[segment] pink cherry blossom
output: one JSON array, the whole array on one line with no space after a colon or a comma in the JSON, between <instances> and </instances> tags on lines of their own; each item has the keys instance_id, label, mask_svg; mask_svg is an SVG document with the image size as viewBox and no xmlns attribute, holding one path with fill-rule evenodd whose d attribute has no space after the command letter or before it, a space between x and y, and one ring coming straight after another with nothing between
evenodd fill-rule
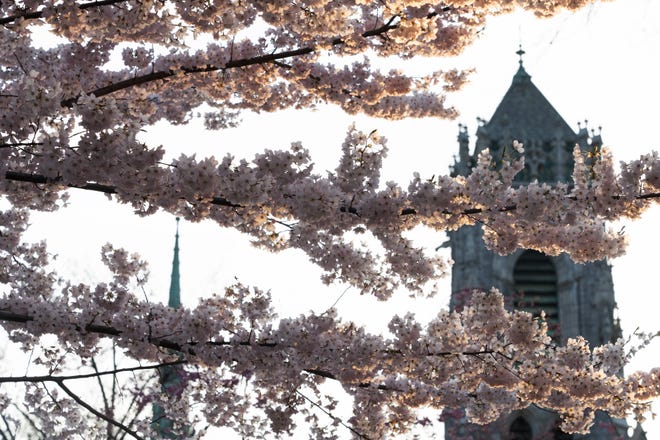
<instances>
[{"instance_id":1,"label":"pink cherry blossom","mask_svg":"<svg viewBox=\"0 0 660 440\"><path fill-rule=\"evenodd\" d=\"M423 178L415 173L407 186L381 180L381 164L388 150L385 137L349 126L336 170L319 173L306 146L294 142L287 151L266 150L253 158L180 156L166 164L162 147L150 144L143 130L159 121L184 125L202 111L209 130L235 126L244 111L266 112L331 103L346 111L391 119L456 116L445 95L464 84L470 71L443 70L414 77L398 70L380 71L380 58L455 55L472 42L489 17L521 6L542 17L588 5L594 0L451 0L433 3L423 0L195 1L106 0L94 1L2 1L0 17L0 190L4 204L0 216L0 320L12 343L35 355L34 362L48 372L42 376L6 375L0 382L24 384L17 399L0 388L0 409L4 413L20 400L49 438L108 438L113 429L138 439L154 436L147 408L156 403L168 414L174 431L200 438L204 431L189 432L186 426L225 426L248 438L290 434L303 419L311 433L323 438L335 438L340 425L362 438L385 438L405 433L423 420L422 411L462 408L469 420L485 424L508 412L534 405L559 413L564 431L586 433L599 409L621 418L631 413L642 420L652 398L660 397L660 370L620 375L628 357L623 340L595 348L579 337L560 347L553 345L545 322L524 312L508 310L498 290L470 292L470 301L423 324L410 315L392 317L387 335L372 334L359 325L342 320L335 311L291 317L274 317L269 292L238 283L201 300L195 308L174 308L143 301L137 293L149 272L141 257L107 244L99 255L111 275L86 284L63 278L52 268L46 243L25 243L30 210L65 210L68 187L100 192L146 216L162 210L191 221L207 219L248 234L256 244L268 250L299 249L324 271L324 282L345 282L380 300L388 300L398 287L422 295L450 264L416 246L407 233L420 226L439 232L483 224L485 245L500 254L532 248L550 255L566 253L579 263L623 254L626 237L607 226L614 219L636 218L657 199L660 188L660 160L655 152L616 167L606 148L589 159L576 147L572 184L513 183L524 166L524 146L512 139L513 152L497 169L489 150L482 151L470 175ZM121 394L130 397L130 408L118 408L104 395L102 410L86 403L70 381L112 377L111 387L122 373ZM94 359L110 349L132 365L99 372ZM174 395L160 389L156 376L172 366L181 379ZM340 398L352 402L352 414L346 421L332 415ZM338 382L344 395L328 395L323 382ZM69 375L74 358L92 372ZM330 426L318 418L316 408L332 418ZM50 32L53 42L39 41L38 32ZM375 246L359 244L356 235L367 236ZM123 423L119 414L134 414L134 421ZM278 234L275 225L285 227L289 234Z\"/></svg>"}]
</instances>

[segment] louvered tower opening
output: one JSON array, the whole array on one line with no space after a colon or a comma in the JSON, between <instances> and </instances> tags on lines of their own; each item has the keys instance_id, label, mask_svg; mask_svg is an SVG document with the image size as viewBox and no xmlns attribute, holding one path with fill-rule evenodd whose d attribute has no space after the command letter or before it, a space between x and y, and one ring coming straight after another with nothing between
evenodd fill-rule
<instances>
[{"instance_id":1,"label":"louvered tower opening","mask_svg":"<svg viewBox=\"0 0 660 440\"><path fill-rule=\"evenodd\" d=\"M541 311L545 312L549 335L555 340L559 340L559 313L557 289L557 274L553 263L549 257L539 252L531 250L525 250L515 264L513 273L514 287L514 308L532 313L536 317L541 316Z\"/></svg>"}]
</instances>

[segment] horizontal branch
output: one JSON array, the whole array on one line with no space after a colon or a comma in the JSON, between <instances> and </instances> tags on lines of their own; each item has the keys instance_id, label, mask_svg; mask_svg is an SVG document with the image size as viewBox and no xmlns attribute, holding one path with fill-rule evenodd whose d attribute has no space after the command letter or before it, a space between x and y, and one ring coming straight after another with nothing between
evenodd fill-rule
<instances>
[{"instance_id":1,"label":"horizontal branch","mask_svg":"<svg viewBox=\"0 0 660 440\"><path fill-rule=\"evenodd\" d=\"M196 355L194 348L199 343L194 341L187 344L187 349L184 349L181 345L165 339L155 338L149 338L148 342L158 347L179 352L185 352L189 355L194 356ZM78 326L75 327L77 331L91 333L106 337L120 337L122 333L121 331L112 327L94 324L89 324L82 328ZM0 383L5 382L22 382L49 381L58 382L58 380L77 379L94 376L98 374L87 374L89 375L66 376L58 379L54 376L38 376L36 380L32 380L28 377L6 378L0 378ZM221 341L207 341L205 344L213 346L254 346L275 348L278 344L270 342L244 341L243 342ZM3 310L0 310L0 321L19 323L26 323L35 319L32 316L24 314L19 314ZM338 380L337 376L327 371L313 368L303 370L303 371L321 377L334 380ZM188 361L182 360L171 362L172 365L188 363ZM358 386L365 388L371 385L368 383L363 383ZM112 374L112 372L104 373L105 374ZM145 367L141 369L151 368Z\"/></svg>"},{"instance_id":2,"label":"horizontal branch","mask_svg":"<svg viewBox=\"0 0 660 440\"><path fill-rule=\"evenodd\" d=\"M169 78L181 73L188 74L206 73L223 70L273 62L277 60L299 56L311 53L315 51L315 47L307 47L297 49L231 61L222 66L217 66L209 65L202 67L182 67L178 70L172 69L165 71L159 71L139 76L98 88L88 93L98 97L108 95L117 91L129 88L135 86ZM79 96L68 98L61 101L61 106L70 108L78 100Z\"/></svg>"},{"instance_id":3,"label":"horizontal branch","mask_svg":"<svg viewBox=\"0 0 660 440\"><path fill-rule=\"evenodd\" d=\"M115 186L89 182L82 184L67 184L63 183L61 177L54 178L50 178L44 175L11 171L5 172L5 179L13 181L26 182L38 184L48 184L63 185L70 188L101 192L108 194L116 194L120 191ZM504 207L494 208L473 208L465 209L459 212L453 212L446 210L440 212L444 215L474 215L489 212L509 212L517 210L517 205L509 205ZM245 206L234 203L222 197L214 197L206 201L213 205L236 208L240 208ZM654 192L635 196L635 200L644 200L660 198L660 192ZM417 210L413 208L403 208L400 213L401 216L409 216L418 214ZM360 216L358 210L353 207L347 208L341 206L340 211ZM619 200L622 196L615 195L609 196L614 200ZM576 200L575 196L569 198ZM195 203L200 203L198 199Z\"/></svg>"},{"instance_id":4,"label":"horizontal branch","mask_svg":"<svg viewBox=\"0 0 660 440\"><path fill-rule=\"evenodd\" d=\"M649 199L660 198L660 192L655 192L657 193L652 193L642 194L635 197L638 200L644 200ZM621 197L615 196L613 196L614 199L618 199Z\"/></svg>"},{"instance_id":5,"label":"horizontal branch","mask_svg":"<svg viewBox=\"0 0 660 440\"><path fill-rule=\"evenodd\" d=\"M250 340L237 342L233 341L215 340L203 342L193 341L188 342L185 347L179 344L163 338L146 337L146 341L152 345L196 357L195 347L201 344L217 347L226 347L237 346L282 349L282 345L275 342L257 341ZM178 359L180 360L154 365L119 369L98 373L93 373L68 376L33 376L0 378L0 383L7 382L40 382L49 381L59 383L64 380L82 379L96 376L119 373L119 372L149 369L167 365L188 364L190 360ZM121 337L122 331L110 326L99 325L90 323L83 327L76 325L75 330L82 333L92 333L105 337ZM485 350L458 352L429 352L422 356L433 357L477 356L481 354L498 354L496 351L483 349ZM35 320L31 315L19 314L4 310L0 310L0 321L18 323L25 323ZM339 377L331 372L318 368L302 368L301 371L323 378L340 381ZM375 385L370 381L353 384L359 388L375 388L382 391L396 391L382 384ZM388 354L404 356L404 354L397 351L385 350Z\"/></svg>"},{"instance_id":6,"label":"horizontal branch","mask_svg":"<svg viewBox=\"0 0 660 440\"><path fill-rule=\"evenodd\" d=\"M43 382L59 382L69 380L77 380L97 377L107 375L112 375L127 372L132 372L144 370L157 369L162 367L178 365L189 363L185 360L176 360L176 361L147 365L141 365L133 367L128 367L85 374L58 376L50 375L32 376L0 377L0 383Z\"/></svg>"},{"instance_id":7,"label":"horizontal branch","mask_svg":"<svg viewBox=\"0 0 660 440\"><path fill-rule=\"evenodd\" d=\"M187 67L183 66L178 69L172 69L154 72L120 81L88 92L86 93L98 97L104 96L125 89L135 86L169 78L181 73L186 74L192 74L205 73L274 62L275 64L279 60L300 56L312 53L317 50L317 46L307 46L303 47L279 52L241 59L229 61L221 66L208 65L197 67ZM389 22L378 27L361 33L362 38L369 38L385 34L391 30L398 28L398 24L391 24L395 16ZM80 96L76 96L61 100L61 106L71 108ZM345 44L345 40L341 38L336 38L331 41L331 46L336 46ZM431 18L438 15L438 11L427 14L427 18ZM446 12L452 9L449 7L443 7L440 12Z\"/></svg>"},{"instance_id":8,"label":"horizontal branch","mask_svg":"<svg viewBox=\"0 0 660 440\"><path fill-rule=\"evenodd\" d=\"M492 209L472 208L470 209L466 209L458 213L454 213L443 209L442 214L447 215L473 215L485 212L492 212ZM406 208L401 210L401 216L413 215L417 215L417 211L413 208ZM501 212L507 212L516 210L518 208L514 205L511 205L500 208L498 208L494 211Z\"/></svg>"},{"instance_id":9,"label":"horizontal branch","mask_svg":"<svg viewBox=\"0 0 660 440\"><path fill-rule=\"evenodd\" d=\"M71 188L100 192L107 194L116 194L120 191L114 186L90 182L83 184L71 184L63 183L61 177L51 178L44 175L12 171L8 171L4 174L6 180L39 184L45 184L62 185ZM233 203L222 197L214 197L208 202L215 205L238 208L242 206L241 205Z\"/></svg>"},{"instance_id":10,"label":"horizontal branch","mask_svg":"<svg viewBox=\"0 0 660 440\"><path fill-rule=\"evenodd\" d=\"M41 142L12 142L10 143L0 143L0 148L9 148L13 147L30 146L40 146L44 144Z\"/></svg>"},{"instance_id":11,"label":"horizontal branch","mask_svg":"<svg viewBox=\"0 0 660 440\"><path fill-rule=\"evenodd\" d=\"M454 213L446 210L442 211L442 214L449 215L473 215L488 212L508 212L517 210L517 205L510 205L494 209L474 208L464 210L459 213ZM644 200L660 198L660 192L650 193L640 194L634 197L635 200ZM412 215L417 215L417 211L413 208L406 208L401 211L401 216ZM611 200L620 200L622 197L618 195L611 195ZM577 200L577 197L570 196L569 199L573 200ZM357 214L356 210L353 211Z\"/></svg>"},{"instance_id":12,"label":"horizontal branch","mask_svg":"<svg viewBox=\"0 0 660 440\"><path fill-rule=\"evenodd\" d=\"M17 14L10 16L0 18L0 25L5 25L13 22L19 20L25 20L38 19L43 17L45 9L38 10L40 11L25 12L21 14ZM81 10L89 9L94 7L98 7L116 4L125 2L128 0L98 0L100 1L95 1L81 4L77 7Z\"/></svg>"},{"instance_id":13,"label":"horizontal branch","mask_svg":"<svg viewBox=\"0 0 660 440\"><path fill-rule=\"evenodd\" d=\"M148 337L146 341L158 347L179 352L184 352L195 357L194 347L201 343L193 341L186 344L186 348L179 344L163 338L156 338ZM76 325L75 330L79 332L92 333L102 336L109 337L120 337L123 332L113 327L91 323L82 327ZM245 346L276 347L277 343L243 341L239 342L218 340L204 342L204 344L211 346L234 346L232 345ZM4 310L0 310L0 321L20 323L25 323L35 320L31 315L19 314Z\"/></svg>"}]
</instances>

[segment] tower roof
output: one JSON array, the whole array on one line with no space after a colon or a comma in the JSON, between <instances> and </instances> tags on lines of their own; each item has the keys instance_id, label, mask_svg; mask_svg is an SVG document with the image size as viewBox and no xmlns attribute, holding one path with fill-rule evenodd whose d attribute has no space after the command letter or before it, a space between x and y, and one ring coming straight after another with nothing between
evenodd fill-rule
<instances>
[{"instance_id":1,"label":"tower roof","mask_svg":"<svg viewBox=\"0 0 660 440\"><path fill-rule=\"evenodd\" d=\"M485 127L491 138L517 139L523 142L552 140L557 139L572 139L576 137L575 133L533 83L530 76L523 67L522 58L523 50L517 52L521 57L518 70L514 76L510 87Z\"/></svg>"},{"instance_id":2,"label":"tower roof","mask_svg":"<svg viewBox=\"0 0 660 440\"><path fill-rule=\"evenodd\" d=\"M513 78L510 86L489 121L477 117L479 125L476 132L476 141L473 155L469 154L469 143L467 132L459 125L459 155L452 168L452 175L468 175L476 163L477 156L487 148L498 165L510 150L506 150L514 140L523 143L525 148L525 168L515 176L515 184L537 180L541 182L568 182L572 179L573 161L573 149L578 144L583 151L593 151L603 146L600 134L593 131L590 137L586 121L584 128L578 124L579 130L576 134L534 84L524 67L522 57L524 51L520 48L516 53L520 56L519 67Z\"/></svg>"}]
</instances>

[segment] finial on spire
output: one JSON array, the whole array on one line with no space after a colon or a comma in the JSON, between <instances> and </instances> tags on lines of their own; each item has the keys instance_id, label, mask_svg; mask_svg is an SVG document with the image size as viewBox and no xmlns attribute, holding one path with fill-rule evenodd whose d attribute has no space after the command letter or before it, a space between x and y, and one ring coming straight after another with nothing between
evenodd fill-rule
<instances>
[{"instance_id":1,"label":"finial on spire","mask_svg":"<svg viewBox=\"0 0 660 440\"><path fill-rule=\"evenodd\" d=\"M521 84L530 82L531 77L525 70L523 66L523 56L525 52L522 48L522 46L519 42L519 49L515 52L519 57L519 67L517 72L514 76L513 81L514 84Z\"/></svg>"},{"instance_id":2,"label":"finial on spire","mask_svg":"<svg viewBox=\"0 0 660 440\"><path fill-rule=\"evenodd\" d=\"M519 42L519 48L517 52L516 50L516 53L519 57L519 64L522 68L523 62L523 56L525 53L525 52L522 48L522 46Z\"/></svg>"}]
</instances>

